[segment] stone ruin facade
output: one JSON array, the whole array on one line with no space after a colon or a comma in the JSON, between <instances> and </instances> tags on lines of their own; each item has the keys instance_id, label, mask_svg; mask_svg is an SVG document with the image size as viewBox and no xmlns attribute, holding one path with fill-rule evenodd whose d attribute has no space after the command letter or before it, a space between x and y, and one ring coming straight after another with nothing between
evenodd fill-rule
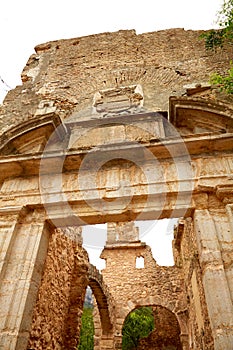
<instances>
[{"instance_id":1,"label":"stone ruin facade","mask_svg":"<svg viewBox=\"0 0 233 350\"><path fill-rule=\"evenodd\" d=\"M137 307L148 305L154 308L156 331L140 342L140 349L232 350L233 344L233 163L233 103L207 84L210 72L225 72L232 54L231 47L216 53L207 53L197 31L172 30L136 35L134 31L120 31L67 40L61 40L38 45L22 73L22 85L9 92L0 108L1 141L0 158L0 350L74 350L78 344L84 298L87 285L91 287L95 296L95 350L109 349L121 349L122 328L127 315ZM159 266L153 258L149 247L140 241L134 220L155 220L163 218L180 218L174 233L173 250L175 266ZM89 264L87 253L82 247L81 229L84 224L108 223L108 238L101 257L106 260L106 267L101 273ZM137 257L144 260L144 268L136 268Z\"/></svg>"}]
</instances>

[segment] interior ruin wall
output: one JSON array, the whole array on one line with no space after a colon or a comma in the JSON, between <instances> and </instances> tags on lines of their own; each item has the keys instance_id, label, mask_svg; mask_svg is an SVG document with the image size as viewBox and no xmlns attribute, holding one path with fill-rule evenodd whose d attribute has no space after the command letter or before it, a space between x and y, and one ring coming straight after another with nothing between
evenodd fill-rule
<instances>
[{"instance_id":1,"label":"interior ruin wall","mask_svg":"<svg viewBox=\"0 0 233 350\"><path fill-rule=\"evenodd\" d=\"M35 350L50 349L71 349L76 347L79 339L81 325L80 323L83 307L85 294L88 281L88 275L89 261L87 252L82 248L82 244L79 235L81 235L81 228L74 228L55 229L51 229L46 260L36 303L33 313L33 317L31 329L29 337L28 347Z\"/></svg>"},{"instance_id":2,"label":"interior ruin wall","mask_svg":"<svg viewBox=\"0 0 233 350\"><path fill-rule=\"evenodd\" d=\"M182 350L182 345L180 341L180 331L178 322L175 316L165 308L160 307L162 306L158 306L156 307L152 307L152 310L154 318L154 330L150 333L148 337L140 339L138 346L138 350L158 350L162 349L167 350L171 349L172 347L177 350Z\"/></svg>"},{"instance_id":3,"label":"interior ruin wall","mask_svg":"<svg viewBox=\"0 0 233 350\"><path fill-rule=\"evenodd\" d=\"M184 291L184 282L182 274L182 270L176 267L163 266L159 266L153 258L150 247L142 243L131 243L126 246L106 246L100 256L106 260L106 267L102 272L103 278L105 282L109 287L110 292L115 300L116 313L117 317L115 333L121 335L124 322L126 317L131 311L140 306L153 306L160 305L166 308L176 315L180 314L182 320L182 315L186 307L186 297ZM136 257L144 257L144 268L136 268ZM181 324L181 332L186 334L186 328L184 324Z\"/></svg>"}]
</instances>

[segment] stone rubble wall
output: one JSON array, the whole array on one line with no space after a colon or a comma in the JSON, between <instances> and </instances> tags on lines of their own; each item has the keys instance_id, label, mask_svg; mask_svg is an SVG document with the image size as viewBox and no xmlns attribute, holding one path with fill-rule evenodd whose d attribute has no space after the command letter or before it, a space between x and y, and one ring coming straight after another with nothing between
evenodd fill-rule
<instances>
[{"instance_id":1,"label":"stone rubble wall","mask_svg":"<svg viewBox=\"0 0 233 350\"><path fill-rule=\"evenodd\" d=\"M113 247L105 247L101 255L102 258L106 259L106 267L102 272L104 281L108 286L110 292L114 298L116 303L116 313L117 317L115 335L121 335L124 321L127 315L135 308L141 306L153 306L160 305L166 308L175 314L184 312L186 309L186 298L184 294L184 284L182 270L174 265L170 267L157 265L152 255L150 248L141 242L136 244L130 244L126 247L115 246ZM136 268L136 257L144 257L144 268Z\"/></svg>"},{"instance_id":2,"label":"stone rubble wall","mask_svg":"<svg viewBox=\"0 0 233 350\"><path fill-rule=\"evenodd\" d=\"M88 279L87 273L88 269L88 255L84 249L67 235L64 230L56 229L51 234L44 270L42 281L39 290L37 302L34 311L32 326L28 347L37 350L63 350L74 349L78 342L81 325L81 318Z\"/></svg>"}]
</instances>

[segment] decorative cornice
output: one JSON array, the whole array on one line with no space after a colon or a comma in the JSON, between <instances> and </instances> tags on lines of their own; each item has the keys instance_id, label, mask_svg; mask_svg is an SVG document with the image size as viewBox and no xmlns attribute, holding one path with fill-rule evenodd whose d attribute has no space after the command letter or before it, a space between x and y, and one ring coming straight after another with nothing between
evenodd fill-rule
<instances>
[{"instance_id":1,"label":"decorative cornice","mask_svg":"<svg viewBox=\"0 0 233 350\"><path fill-rule=\"evenodd\" d=\"M233 185L218 185L216 188L216 194L219 199L223 201L223 203L229 204L227 203L233 203Z\"/></svg>"}]
</instances>

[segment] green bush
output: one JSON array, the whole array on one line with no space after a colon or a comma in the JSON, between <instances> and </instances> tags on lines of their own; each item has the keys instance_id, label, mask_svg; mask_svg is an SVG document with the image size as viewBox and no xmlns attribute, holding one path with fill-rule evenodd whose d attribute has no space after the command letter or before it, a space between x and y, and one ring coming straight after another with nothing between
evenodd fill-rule
<instances>
[{"instance_id":1,"label":"green bush","mask_svg":"<svg viewBox=\"0 0 233 350\"><path fill-rule=\"evenodd\" d=\"M93 313L92 315L93 309L89 307L87 309L85 306L83 311L82 318L82 322L80 336L80 340L78 348L78 350L93 350L94 348L94 332Z\"/></svg>"},{"instance_id":2,"label":"green bush","mask_svg":"<svg viewBox=\"0 0 233 350\"><path fill-rule=\"evenodd\" d=\"M217 22L219 26L219 30L211 30L201 35L202 36L200 37L205 39L206 50L216 50L219 48L223 48L224 44L232 44L233 38L233 0L224 0L224 2L221 9L218 13L218 18Z\"/></svg>"},{"instance_id":3,"label":"green bush","mask_svg":"<svg viewBox=\"0 0 233 350\"><path fill-rule=\"evenodd\" d=\"M225 76L215 73L212 74L210 78L210 80L211 84L216 85L220 87L220 91L224 91L228 94L233 94L233 64L231 61L230 66L230 68Z\"/></svg>"},{"instance_id":4,"label":"green bush","mask_svg":"<svg viewBox=\"0 0 233 350\"><path fill-rule=\"evenodd\" d=\"M205 45L207 50L212 50L216 51L218 48L222 49L225 44L232 45L233 43L233 0L224 0L222 7L218 14L218 20L217 22L220 28L217 30L212 30L202 34L201 36L205 41ZM212 74L210 78L211 85L212 84L220 86L220 91L224 91L228 94L233 94L233 65L230 61L230 68L226 75L221 75L217 73Z\"/></svg>"},{"instance_id":5,"label":"green bush","mask_svg":"<svg viewBox=\"0 0 233 350\"><path fill-rule=\"evenodd\" d=\"M124 350L137 349L138 344L140 339L148 336L154 328L154 317L153 312L151 307L141 307L131 312L127 317L124 324L122 332L123 337L122 340L122 349Z\"/></svg>"}]
</instances>

